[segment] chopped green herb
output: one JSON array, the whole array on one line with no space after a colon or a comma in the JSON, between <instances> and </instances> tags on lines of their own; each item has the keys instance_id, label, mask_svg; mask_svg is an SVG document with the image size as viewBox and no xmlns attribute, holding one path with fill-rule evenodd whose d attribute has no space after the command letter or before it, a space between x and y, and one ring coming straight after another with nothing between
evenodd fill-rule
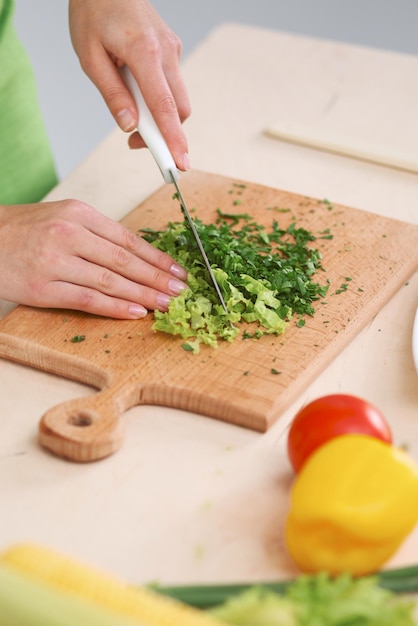
<instances>
[{"instance_id":1,"label":"chopped green herb","mask_svg":"<svg viewBox=\"0 0 418 626\"><path fill-rule=\"evenodd\" d=\"M168 312L155 311L153 330L176 334L188 340L193 338L195 343L185 343L182 348L198 353L196 344L203 343L216 348L218 338L232 342L240 332L236 325L241 321L259 325L255 331L244 330L242 338L259 338L265 334L283 334L292 315L314 315L313 303L326 295L329 285L316 282L313 278L318 271L324 271L321 262L321 253L310 244L317 239L314 235L294 222L282 229L275 219L268 230L246 213L236 215L223 212L218 208L216 224L205 224L196 217L194 222L210 262L228 309L228 314L220 306L193 236L186 222L170 222L164 231L141 230L144 238L158 248L168 253L180 264L188 269L188 289L172 300Z\"/></svg>"},{"instance_id":2,"label":"chopped green herb","mask_svg":"<svg viewBox=\"0 0 418 626\"><path fill-rule=\"evenodd\" d=\"M281 372L274 368L271 368L271 373L275 375L277 375L281 374Z\"/></svg>"},{"instance_id":3,"label":"chopped green herb","mask_svg":"<svg viewBox=\"0 0 418 626\"><path fill-rule=\"evenodd\" d=\"M183 343L182 346L183 350L188 351L189 351L193 352L194 350L193 346L189 343Z\"/></svg>"},{"instance_id":4,"label":"chopped green herb","mask_svg":"<svg viewBox=\"0 0 418 626\"><path fill-rule=\"evenodd\" d=\"M268 207L267 210L270 210L275 211L279 213L289 213L293 210L290 208L281 208L276 206L274 207Z\"/></svg>"},{"instance_id":5,"label":"chopped green herb","mask_svg":"<svg viewBox=\"0 0 418 626\"><path fill-rule=\"evenodd\" d=\"M245 329L242 334L242 339L258 339L265 334L269 334L271 333L266 333L260 329L258 329L254 332L249 332Z\"/></svg>"},{"instance_id":6,"label":"chopped green herb","mask_svg":"<svg viewBox=\"0 0 418 626\"><path fill-rule=\"evenodd\" d=\"M337 295L346 291L347 291L348 287L348 284L346 283L342 283L339 288L335 292Z\"/></svg>"},{"instance_id":7,"label":"chopped green herb","mask_svg":"<svg viewBox=\"0 0 418 626\"><path fill-rule=\"evenodd\" d=\"M82 342L86 339L85 335L77 335L73 337L69 340L73 343L77 343Z\"/></svg>"}]
</instances>

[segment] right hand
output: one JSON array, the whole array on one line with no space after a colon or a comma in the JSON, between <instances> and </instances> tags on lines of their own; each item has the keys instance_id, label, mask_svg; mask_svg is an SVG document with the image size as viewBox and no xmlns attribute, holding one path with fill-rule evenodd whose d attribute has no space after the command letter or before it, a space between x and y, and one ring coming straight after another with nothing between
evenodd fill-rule
<instances>
[{"instance_id":1,"label":"right hand","mask_svg":"<svg viewBox=\"0 0 418 626\"><path fill-rule=\"evenodd\" d=\"M190 103L180 68L181 41L164 22L148 0L124 0L120 3L113 0L69 0L69 16L71 39L83 70L100 91L117 123L126 132L132 132L138 124L138 112L134 101L117 69L126 63L133 75L179 169L183 171L189 169L188 144L181 123L190 116ZM142 139L136 131L129 139L130 148L144 147Z\"/></svg>"},{"instance_id":2,"label":"right hand","mask_svg":"<svg viewBox=\"0 0 418 626\"><path fill-rule=\"evenodd\" d=\"M118 223L104 216L92 207L75 199L28 205L0 206L0 297L13 302L38 307L72 309L118 319L136 319L144 317L149 309L166 311L171 298L186 287L187 272L168 255L158 250L142 238Z\"/></svg>"}]
</instances>

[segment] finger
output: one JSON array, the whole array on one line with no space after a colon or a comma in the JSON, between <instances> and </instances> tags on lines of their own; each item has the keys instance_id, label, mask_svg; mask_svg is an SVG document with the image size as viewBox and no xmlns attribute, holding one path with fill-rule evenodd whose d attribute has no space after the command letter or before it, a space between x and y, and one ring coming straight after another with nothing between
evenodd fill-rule
<instances>
[{"instance_id":1,"label":"finger","mask_svg":"<svg viewBox=\"0 0 418 626\"><path fill-rule=\"evenodd\" d=\"M163 66L164 73L168 86L172 93L175 100L180 120L182 123L191 115L191 107L190 102L185 84L180 67L181 42L179 45L179 51L177 56L174 54L169 53L164 55Z\"/></svg>"},{"instance_id":2,"label":"finger","mask_svg":"<svg viewBox=\"0 0 418 626\"><path fill-rule=\"evenodd\" d=\"M139 266L134 264L136 259L141 259L147 263L167 273L167 280L170 275L185 281L187 277L187 271L183 268L169 255L153 246L144 239L118 222L113 221L91 207L77 202L73 206L73 214L79 212L74 216L84 229L84 236L73 237L73 253L97 264L119 272L131 278L138 270ZM126 255L124 251L131 254Z\"/></svg>"},{"instance_id":3,"label":"finger","mask_svg":"<svg viewBox=\"0 0 418 626\"><path fill-rule=\"evenodd\" d=\"M145 143L142 138L139 134L138 132L134 132L133 134L129 136L128 142L129 148L134 149L139 149L145 147Z\"/></svg>"},{"instance_id":4,"label":"finger","mask_svg":"<svg viewBox=\"0 0 418 626\"><path fill-rule=\"evenodd\" d=\"M178 110L176 99L171 90L164 75L160 60L157 55L151 56L143 66L137 60L128 64L141 90L151 112L164 138L178 168L184 171L190 168L187 140L181 122L190 112L187 96L183 85L175 88L180 100L180 111ZM91 79L99 90L116 122L123 131L130 132L137 127L140 114L137 110L134 100L121 77L117 68L104 49L101 54L96 55L95 65L88 70ZM135 53L135 59L141 59L143 55ZM171 78L172 83L176 82Z\"/></svg>"},{"instance_id":5,"label":"finger","mask_svg":"<svg viewBox=\"0 0 418 626\"><path fill-rule=\"evenodd\" d=\"M190 169L190 162L187 138L183 129L175 99L165 80L163 84L156 84L155 79L147 77L143 81L140 87L153 117L164 139L178 169L182 171L186 171Z\"/></svg>"},{"instance_id":6,"label":"finger","mask_svg":"<svg viewBox=\"0 0 418 626\"><path fill-rule=\"evenodd\" d=\"M86 287L106 295L141 305L149 310L167 311L172 297L179 295L182 290L188 288L186 284L176 278L172 277L167 280L165 273L158 271L141 261L137 261L143 265L140 282L131 280L108 268L77 258L64 257L58 265L57 272L61 281L82 287ZM163 289L159 290L159 285L163 285ZM48 293L50 282L46 289ZM151 285L147 284L147 279Z\"/></svg>"},{"instance_id":7,"label":"finger","mask_svg":"<svg viewBox=\"0 0 418 626\"><path fill-rule=\"evenodd\" d=\"M36 306L42 306L74 310L116 319L120 319L131 320L144 318L148 313L147 308L135 302L129 301L105 294L92 288L59 281L50 283L41 303L33 302L27 303Z\"/></svg>"},{"instance_id":8,"label":"finger","mask_svg":"<svg viewBox=\"0 0 418 626\"><path fill-rule=\"evenodd\" d=\"M162 52L157 40L150 38L148 42L140 41L131 49L127 63L158 126L179 169L184 170L189 169L188 144L182 125L182 121L189 113L187 96L181 95L178 103L175 94L183 94L184 87L181 80L181 86L176 87L176 93L172 91L165 75L161 56ZM141 63L142 58L146 59L146 63Z\"/></svg>"}]
</instances>

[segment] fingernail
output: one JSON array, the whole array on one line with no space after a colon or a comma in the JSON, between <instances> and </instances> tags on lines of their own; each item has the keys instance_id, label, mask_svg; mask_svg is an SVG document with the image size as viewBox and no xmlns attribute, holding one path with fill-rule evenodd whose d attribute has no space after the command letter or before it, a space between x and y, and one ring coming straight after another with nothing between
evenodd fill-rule
<instances>
[{"instance_id":1,"label":"fingernail","mask_svg":"<svg viewBox=\"0 0 418 626\"><path fill-rule=\"evenodd\" d=\"M135 304L131 304L133 305L130 305L128 311L131 317L135 319L139 319L145 317L147 314L147 310L143 307L139 305Z\"/></svg>"},{"instance_id":2,"label":"fingernail","mask_svg":"<svg viewBox=\"0 0 418 626\"><path fill-rule=\"evenodd\" d=\"M190 169L190 161L188 153L185 153L183 156L182 160L183 168L186 171Z\"/></svg>"},{"instance_id":3,"label":"fingernail","mask_svg":"<svg viewBox=\"0 0 418 626\"><path fill-rule=\"evenodd\" d=\"M181 280L185 280L187 277L187 272L184 268L179 265L175 263L171 266L170 271L171 275L172 274Z\"/></svg>"},{"instance_id":4,"label":"fingernail","mask_svg":"<svg viewBox=\"0 0 418 626\"><path fill-rule=\"evenodd\" d=\"M117 113L116 117L119 125L123 131L128 132L135 130L136 120L133 114L129 109L123 109Z\"/></svg>"},{"instance_id":5,"label":"fingernail","mask_svg":"<svg viewBox=\"0 0 418 626\"><path fill-rule=\"evenodd\" d=\"M171 279L168 284L170 292L174 295L179 295L182 290L187 289L187 285L181 281L176 279Z\"/></svg>"},{"instance_id":6,"label":"fingernail","mask_svg":"<svg viewBox=\"0 0 418 626\"><path fill-rule=\"evenodd\" d=\"M171 300L171 298L169 295L160 293L162 294L157 294L157 302L159 310L166 311L167 311Z\"/></svg>"}]
</instances>

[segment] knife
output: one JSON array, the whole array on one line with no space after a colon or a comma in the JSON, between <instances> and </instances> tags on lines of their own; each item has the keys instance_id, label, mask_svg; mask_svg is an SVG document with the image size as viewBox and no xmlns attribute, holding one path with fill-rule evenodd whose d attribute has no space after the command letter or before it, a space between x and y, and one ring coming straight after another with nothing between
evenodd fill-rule
<instances>
[{"instance_id":1,"label":"knife","mask_svg":"<svg viewBox=\"0 0 418 626\"><path fill-rule=\"evenodd\" d=\"M159 167L165 182L174 184L183 213L190 227L216 292L218 298L225 312L229 313L202 243L178 185L179 173L173 158L163 137L145 101L137 83L127 65L125 65L120 69L120 73L125 83L132 95L135 101L139 115L139 120L137 129Z\"/></svg>"}]
</instances>

